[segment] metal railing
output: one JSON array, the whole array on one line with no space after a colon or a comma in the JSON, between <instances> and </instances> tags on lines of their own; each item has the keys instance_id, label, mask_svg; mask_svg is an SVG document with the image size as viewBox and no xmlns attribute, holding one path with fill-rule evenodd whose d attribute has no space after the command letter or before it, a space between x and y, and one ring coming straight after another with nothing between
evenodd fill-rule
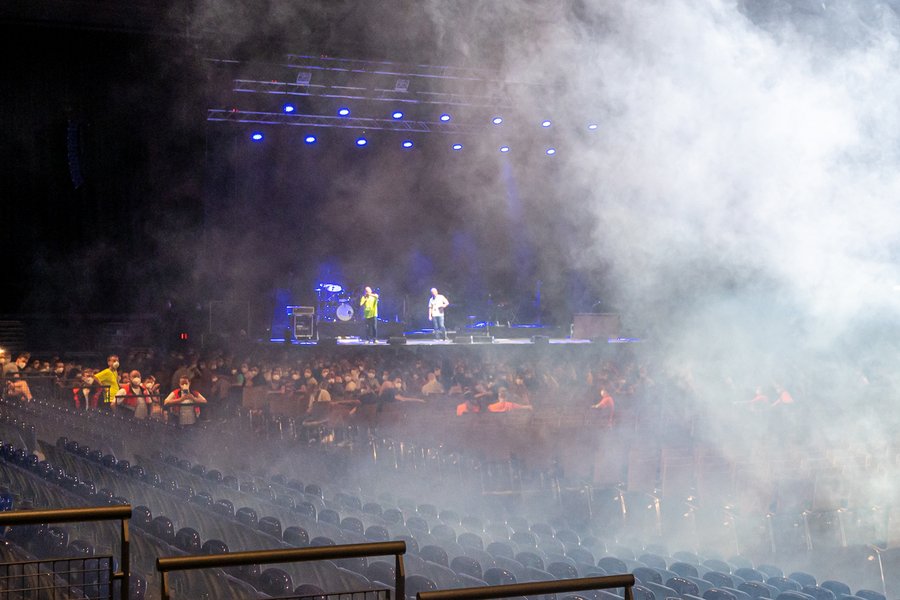
<instances>
[{"instance_id":1,"label":"metal railing","mask_svg":"<svg viewBox=\"0 0 900 600\"><path fill-rule=\"evenodd\" d=\"M405 570L402 556L406 551L406 543L401 541L273 550L239 552L179 557L158 557L157 562L157 570L160 574L161 600L171 600L168 577L169 572L187 570L281 563L301 562L394 555L395 559L395 595L397 600L405 600Z\"/></svg>"},{"instance_id":2,"label":"metal railing","mask_svg":"<svg viewBox=\"0 0 900 600\"><path fill-rule=\"evenodd\" d=\"M111 590L113 581L120 580L120 599L128 600L129 596L130 562L130 542L129 523L132 513L132 508L129 504L118 506L76 508L68 509L17 511L9 512L0 512L0 527L23 525L37 525L57 523L71 523L120 520L120 533L121 537L120 550L119 570L114 572L110 571L110 578L109 585ZM70 561L71 557L59 557L64 562Z\"/></svg>"},{"instance_id":3,"label":"metal railing","mask_svg":"<svg viewBox=\"0 0 900 600\"><path fill-rule=\"evenodd\" d=\"M624 600L633 600L633 593L632 588L635 584L635 577L630 574L609 576L522 583L494 586L487 586L425 592L420 592L416 595L418 600L486 600L502 598L543 595L591 590L597 590L619 588L624 588Z\"/></svg>"}]
</instances>

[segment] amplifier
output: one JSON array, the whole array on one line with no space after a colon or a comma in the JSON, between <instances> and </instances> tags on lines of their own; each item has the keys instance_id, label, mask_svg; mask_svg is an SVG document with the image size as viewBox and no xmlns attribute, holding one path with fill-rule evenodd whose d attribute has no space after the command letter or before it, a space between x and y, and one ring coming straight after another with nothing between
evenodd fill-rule
<instances>
[{"instance_id":1,"label":"amplifier","mask_svg":"<svg viewBox=\"0 0 900 600\"><path fill-rule=\"evenodd\" d=\"M292 326L294 338L298 340L305 339L312 339L315 335L315 324L314 313L303 314L293 313L291 317Z\"/></svg>"}]
</instances>

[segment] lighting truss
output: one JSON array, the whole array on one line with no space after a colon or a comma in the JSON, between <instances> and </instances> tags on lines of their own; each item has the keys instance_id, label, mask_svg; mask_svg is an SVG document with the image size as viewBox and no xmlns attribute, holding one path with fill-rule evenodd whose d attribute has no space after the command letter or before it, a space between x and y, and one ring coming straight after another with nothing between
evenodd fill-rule
<instances>
[{"instance_id":1,"label":"lighting truss","mask_svg":"<svg viewBox=\"0 0 900 600\"><path fill-rule=\"evenodd\" d=\"M252 124L277 125L368 130L381 130L420 133L475 134L487 128L482 124L471 124L447 122L410 121L404 120L330 116L310 114L213 109L208 109L207 120L211 122L222 122Z\"/></svg>"},{"instance_id":2,"label":"lighting truss","mask_svg":"<svg viewBox=\"0 0 900 600\"><path fill-rule=\"evenodd\" d=\"M233 95L272 95L288 97L301 97L369 103L390 103L395 106L438 105L451 109L465 107L503 112L513 107L512 97L522 92L523 87L535 88L540 86L501 80L494 71L477 68L407 64L289 54L282 63L250 63L221 59L206 59L213 68L225 69L231 83L231 89L218 91ZM253 103L244 110L223 97L220 105L237 106L231 110L215 108L208 109L208 120L241 123L402 131L425 133L474 133L487 130L482 124L468 125L460 118L451 123L386 119L334 117L330 115L268 112Z\"/></svg>"},{"instance_id":3,"label":"lighting truss","mask_svg":"<svg viewBox=\"0 0 900 600\"><path fill-rule=\"evenodd\" d=\"M421 104L437 104L451 106L489 107L501 110L510 107L509 96L504 92L481 94L427 91L410 91L402 92L395 89L332 85L294 83L285 81L265 81L242 79L234 79L233 84L233 92L315 97L350 100L367 100L383 102Z\"/></svg>"}]
</instances>

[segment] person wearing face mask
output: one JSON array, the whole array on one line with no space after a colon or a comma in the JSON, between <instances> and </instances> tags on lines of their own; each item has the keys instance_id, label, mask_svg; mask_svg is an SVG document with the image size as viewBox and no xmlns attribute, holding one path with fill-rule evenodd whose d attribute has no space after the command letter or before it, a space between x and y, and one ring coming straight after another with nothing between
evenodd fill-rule
<instances>
[{"instance_id":1,"label":"person wearing face mask","mask_svg":"<svg viewBox=\"0 0 900 600\"><path fill-rule=\"evenodd\" d=\"M105 388L102 398L104 408L114 408L116 396L119 390L119 377L118 370L120 365L118 355L110 355L107 360L107 368L95 374L94 378L97 383Z\"/></svg>"},{"instance_id":2,"label":"person wearing face mask","mask_svg":"<svg viewBox=\"0 0 900 600\"><path fill-rule=\"evenodd\" d=\"M3 374L4 378L11 375L23 372L27 367L29 358L29 354L19 354L15 361L5 364L3 368Z\"/></svg>"},{"instance_id":3,"label":"person wearing face mask","mask_svg":"<svg viewBox=\"0 0 900 600\"><path fill-rule=\"evenodd\" d=\"M206 399L200 392L191 389L190 384L190 379L182 376L179 380L179 387L174 390L168 395L164 401L164 406L176 408L176 413L179 425L183 427L193 426L196 422L199 409L196 405L208 403Z\"/></svg>"},{"instance_id":4,"label":"person wearing face mask","mask_svg":"<svg viewBox=\"0 0 900 600\"><path fill-rule=\"evenodd\" d=\"M76 378L77 384L72 388L74 402L76 409L80 410L97 409L102 399L103 388L95 381L92 369L85 369L80 376Z\"/></svg>"},{"instance_id":5,"label":"person wearing face mask","mask_svg":"<svg viewBox=\"0 0 900 600\"><path fill-rule=\"evenodd\" d=\"M132 413L134 419L142 420L147 418L149 411L148 406L151 402L150 394L146 387L142 382L141 375L138 371L134 370L129 373L129 381L119 389L116 395L116 401L117 405Z\"/></svg>"}]
</instances>

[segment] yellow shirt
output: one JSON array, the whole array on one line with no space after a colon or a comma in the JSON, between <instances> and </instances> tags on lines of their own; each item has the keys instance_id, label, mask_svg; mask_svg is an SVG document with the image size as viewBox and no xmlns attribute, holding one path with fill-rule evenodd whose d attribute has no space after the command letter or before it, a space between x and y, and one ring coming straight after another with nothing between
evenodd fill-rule
<instances>
[{"instance_id":1,"label":"yellow shirt","mask_svg":"<svg viewBox=\"0 0 900 600\"><path fill-rule=\"evenodd\" d=\"M118 373L108 368L95 374L94 378L100 385L109 387L104 394L104 402L108 403L113 402L116 395L119 390L118 377Z\"/></svg>"},{"instance_id":2,"label":"yellow shirt","mask_svg":"<svg viewBox=\"0 0 900 600\"><path fill-rule=\"evenodd\" d=\"M365 319L377 317L378 311L377 309L378 305L378 295L372 294L367 296L363 296L360 302L360 306L363 306L364 317Z\"/></svg>"}]
</instances>

